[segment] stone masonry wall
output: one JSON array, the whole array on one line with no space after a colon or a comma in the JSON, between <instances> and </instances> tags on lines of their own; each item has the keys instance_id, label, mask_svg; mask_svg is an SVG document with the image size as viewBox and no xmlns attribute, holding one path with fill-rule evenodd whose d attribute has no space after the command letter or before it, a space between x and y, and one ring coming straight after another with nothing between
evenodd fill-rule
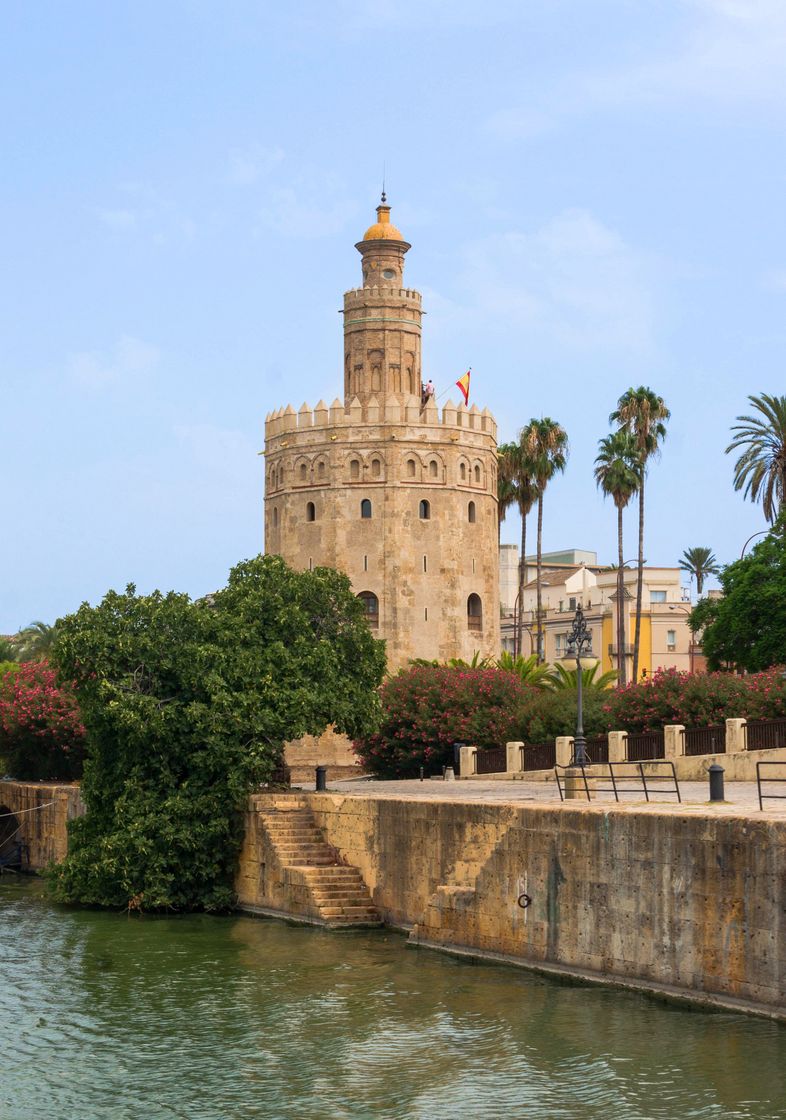
<instances>
[{"instance_id":1,"label":"stone masonry wall","mask_svg":"<svg viewBox=\"0 0 786 1120\"><path fill-rule=\"evenodd\" d=\"M59 862L65 857L67 849L67 821L85 813L78 785L49 783L26 783L0 780L0 812L10 811L16 815L20 826L18 837L29 847L29 869L42 870L51 862Z\"/></svg>"}]
</instances>

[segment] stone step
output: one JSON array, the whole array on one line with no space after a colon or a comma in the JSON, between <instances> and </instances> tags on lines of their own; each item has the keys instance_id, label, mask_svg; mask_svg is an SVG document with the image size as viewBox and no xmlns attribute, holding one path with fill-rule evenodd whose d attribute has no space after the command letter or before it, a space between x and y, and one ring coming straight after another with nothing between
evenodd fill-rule
<instances>
[{"instance_id":1,"label":"stone step","mask_svg":"<svg viewBox=\"0 0 786 1120\"><path fill-rule=\"evenodd\" d=\"M338 889L334 891L330 890L317 889L312 891L312 897L318 904L334 902L343 904L346 901L357 901L366 904L368 899L367 895L357 890L348 889L344 890Z\"/></svg>"},{"instance_id":2,"label":"stone step","mask_svg":"<svg viewBox=\"0 0 786 1120\"><path fill-rule=\"evenodd\" d=\"M319 908L319 916L324 919L365 920L380 920L379 912L372 906L354 906L338 907L328 906Z\"/></svg>"},{"instance_id":3,"label":"stone step","mask_svg":"<svg viewBox=\"0 0 786 1120\"><path fill-rule=\"evenodd\" d=\"M312 870L309 876L314 886L318 885L313 881L318 879L320 883L341 884L339 885L357 884L366 889L362 877L352 868L348 868L344 865L334 863L328 867L320 868L317 875L316 869Z\"/></svg>"}]
</instances>

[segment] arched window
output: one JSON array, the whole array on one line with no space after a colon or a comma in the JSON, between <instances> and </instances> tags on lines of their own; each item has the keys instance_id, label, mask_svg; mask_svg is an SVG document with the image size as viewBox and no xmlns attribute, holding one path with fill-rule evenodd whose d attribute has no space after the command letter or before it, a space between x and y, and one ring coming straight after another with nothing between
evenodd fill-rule
<instances>
[{"instance_id":1,"label":"arched window","mask_svg":"<svg viewBox=\"0 0 786 1120\"><path fill-rule=\"evenodd\" d=\"M364 519L372 519L372 502L368 499L363 499L360 506L361 518Z\"/></svg>"},{"instance_id":2,"label":"arched window","mask_svg":"<svg viewBox=\"0 0 786 1120\"><path fill-rule=\"evenodd\" d=\"M358 480L360 475L360 464L358 459L352 459L350 463L350 480Z\"/></svg>"},{"instance_id":3,"label":"arched window","mask_svg":"<svg viewBox=\"0 0 786 1120\"><path fill-rule=\"evenodd\" d=\"M305 463L301 463L299 469L299 473L300 481L307 481L307 467Z\"/></svg>"},{"instance_id":4,"label":"arched window","mask_svg":"<svg viewBox=\"0 0 786 1120\"><path fill-rule=\"evenodd\" d=\"M309 522L314 522L316 519L316 515L315 504L312 502L308 502L306 506L306 520Z\"/></svg>"},{"instance_id":5,"label":"arched window","mask_svg":"<svg viewBox=\"0 0 786 1120\"><path fill-rule=\"evenodd\" d=\"M379 602L377 597L373 592L367 591L363 591L356 596L363 604L365 609L367 622L371 628L378 628L379 624Z\"/></svg>"},{"instance_id":6,"label":"arched window","mask_svg":"<svg viewBox=\"0 0 786 1120\"><path fill-rule=\"evenodd\" d=\"M462 462L459 469L460 479L461 481L465 481L467 475L466 464Z\"/></svg>"},{"instance_id":7,"label":"arched window","mask_svg":"<svg viewBox=\"0 0 786 1120\"><path fill-rule=\"evenodd\" d=\"M421 500L419 504L419 515L420 519L426 520L430 519L430 503L426 500Z\"/></svg>"},{"instance_id":8,"label":"arched window","mask_svg":"<svg viewBox=\"0 0 786 1120\"><path fill-rule=\"evenodd\" d=\"M277 507L273 507L272 514L272 522L273 528L278 528L278 511Z\"/></svg>"},{"instance_id":9,"label":"arched window","mask_svg":"<svg viewBox=\"0 0 786 1120\"><path fill-rule=\"evenodd\" d=\"M467 621L468 629L475 631L482 629L482 604L479 596L473 593L468 597L467 604Z\"/></svg>"},{"instance_id":10,"label":"arched window","mask_svg":"<svg viewBox=\"0 0 786 1120\"><path fill-rule=\"evenodd\" d=\"M407 460L406 468L407 466L407 476L414 479L416 472L416 465L415 460L411 458Z\"/></svg>"},{"instance_id":11,"label":"arched window","mask_svg":"<svg viewBox=\"0 0 786 1120\"><path fill-rule=\"evenodd\" d=\"M479 465L475 465L474 470L474 480L476 484L480 484L481 480L481 469Z\"/></svg>"},{"instance_id":12,"label":"arched window","mask_svg":"<svg viewBox=\"0 0 786 1120\"><path fill-rule=\"evenodd\" d=\"M325 479L326 467L324 461L320 461L318 465L318 475L319 479Z\"/></svg>"},{"instance_id":13,"label":"arched window","mask_svg":"<svg viewBox=\"0 0 786 1120\"><path fill-rule=\"evenodd\" d=\"M430 477L435 478L438 476L438 464L436 460L432 459L429 463L429 473Z\"/></svg>"},{"instance_id":14,"label":"arched window","mask_svg":"<svg viewBox=\"0 0 786 1120\"><path fill-rule=\"evenodd\" d=\"M476 509L474 501L470 501L468 504L468 520L471 524L476 522Z\"/></svg>"},{"instance_id":15,"label":"arched window","mask_svg":"<svg viewBox=\"0 0 786 1120\"><path fill-rule=\"evenodd\" d=\"M381 475L381 463L379 459L373 459L371 465L371 474L373 478L379 478Z\"/></svg>"}]
</instances>

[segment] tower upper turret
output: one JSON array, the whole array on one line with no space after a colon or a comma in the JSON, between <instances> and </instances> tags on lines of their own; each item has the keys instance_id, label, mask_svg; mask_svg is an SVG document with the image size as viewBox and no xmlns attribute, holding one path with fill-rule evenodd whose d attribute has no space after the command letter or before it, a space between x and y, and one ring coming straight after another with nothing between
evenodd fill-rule
<instances>
[{"instance_id":1,"label":"tower upper turret","mask_svg":"<svg viewBox=\"0 0 786 1120\"><path fill-rule=\"evenodd\" d=\"M355 245L362 257L363 287L346 293L344 299L345 400L347 404L356 396L363 403L380 393L419 396L421 387L421 298L418 292L403 287L404 256L411 247L390 220L390 209L384 193L377 209L377 221L367 229L362 240Z\"/></svg>"}]
</instances>

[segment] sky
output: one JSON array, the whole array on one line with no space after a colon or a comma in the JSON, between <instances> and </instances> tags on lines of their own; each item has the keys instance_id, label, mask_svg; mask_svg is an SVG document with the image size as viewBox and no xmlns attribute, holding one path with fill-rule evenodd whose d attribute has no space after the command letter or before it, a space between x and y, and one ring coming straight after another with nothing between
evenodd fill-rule
<instances>
[{"instance_id":1,"label":"sky","mask_svg":"<svg viewBox=\"0 0 786 1120\"><path fill-rule=\"evenodd\" d=\"M384 166L392 219L411 243L405 277L424 299L424 372L442 393L471 365L473 400L495 413L501 441L512 439L531 417L550 416L567 428L571 451L566 473L548 486L542 547L594 549L603 563L616 558L616 511L596 490L592 464L618 398L629 386L650 385L671 409L667 440L648 477L645 556L652 565L676 565L683 549L706 544L724 563L736 558L748 536L767 527L760 509L733 491L733 457L724 454L736 416L749 412L748 394L784 392L786 345L786 5L780 0L359 0L271 2L8 0L0 7L0 218L4 264L0 274L0 436L4 462L0 634L56 618L127 584L200 595L223 585L231 565L262 550L264 415L280 406L342 396L342 292L361 283L357 242L374 217ZM625 521L629 555L636 553L636 513ZM502 541L517 542L520 524L511 512Z\"/></svg>"}]
</instances>

